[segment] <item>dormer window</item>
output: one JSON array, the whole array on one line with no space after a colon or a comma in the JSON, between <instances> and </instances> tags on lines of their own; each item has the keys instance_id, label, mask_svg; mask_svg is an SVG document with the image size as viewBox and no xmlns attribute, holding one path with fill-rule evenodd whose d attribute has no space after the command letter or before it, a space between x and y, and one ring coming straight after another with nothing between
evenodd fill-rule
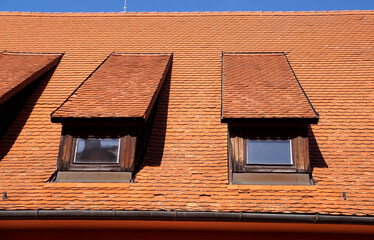
<instances>
[{"instance_id":1,"label":"dormer window","mask_svg":"<svg viewBox=\"0 0 374 240\"><path fill-rule=\"evenodd\" d=\"M171 63L171 54L111 54L90 76L61 107L52 113L52 122L60 122L63 126L57 168L57 175L55 181L60 182L130 182L134 178L137 168L141 163L142 157L146 150L147 142L151 129L156 108L157 98Z\"/></svg>"},{"instance_id":2,"label":"dormer window","mask_svg":"<svg viewBox=\"0 0 374 240\"><path fill-rule=\"evenodd\" d=\"M77 138L75 144L75 152L73 162L73 164L119 164L120 138Z\"/></svg>"},{"instance_id":3,"label":"dormer window","mask_svg":"<svg viewBox=\"0 0 374 240\"><path fill-rule=\"evenodd\" d=\"M282 53L275 53L263 54L223 54L222 122L228 123L229 137L228 141L229 157L229 179L232 184L282 184L301 185L313 184L309 163L308 124L317 123L318 117L302 89L287 60L286 56Z\"/></svg>"},{"instance_id":4,"label":"dormer window","mask_svg":"<svg viewBox=\"0 0 374 240\"><path fill-rule=\"evenodd\" d=\"M76 123L74 124L70 123L63 126L57 169L58 168L56 181L65 182L123 182L130 181L141 153L140 150L136 151L137 138L145 137L146 133L140 129L145 127L140 124L129 127L123 124L116 126L112 126L109 124L88 124ZM140 142L140 148L146 147Z\"/></svg>"},{"instance_id":5,"label":"dormer window","mask_svg":"<svg viewBox=\"0 0 374 240\"><path fill-rule=\"evenodd\" d=\"M229 137L230 162L232 171L232 183L264 184L309 184L310 178L308 136L306 125L294 125L274 124L266 125L229 123ZM280 177L288 179L279 181L273 179ZM254 178L262 180L254 182Z\"/></svg>"},{"instance_id":6,"label":"dormer window","mask_svg":"<svg viewBox=\"0 0 374 240\"><path fill-rule=\"evenodd\" d=\"M279 166L293 166L294 162L292 159L292 147L290 139L286 140L256 140L246 139L246 164L249 166L266 166L270 165Z\"/></svg>"}]
</instances>

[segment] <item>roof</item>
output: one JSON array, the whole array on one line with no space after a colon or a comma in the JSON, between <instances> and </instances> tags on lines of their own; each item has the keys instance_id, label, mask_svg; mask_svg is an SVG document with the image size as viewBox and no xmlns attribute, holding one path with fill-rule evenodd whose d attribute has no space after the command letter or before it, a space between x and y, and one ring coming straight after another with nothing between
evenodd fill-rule
<instances>
[{"instance_id":1,"label":"roof","mask_svg":"<svg viewBox=\"0 0 374 240\"><path fill-rule=\"evenodd\" d=\"M111 54L81 86L52 114L52 120L71 118L147 118L151 108L157 97L168 70L171 58L171 54Z\"/></svg>"},{"instance_id":2,"label":"roof","mask_svg":"<svg viewBox=\"0 0 374 240\"><path fill-rule=\"evenodd\" d=\"M255 119L272 118L317 118L316 114L298 83L298 82L288 63L286 56L282 53L268 53L228 54L223 54L222 105L222 118L228 119L243 118Z\"/></svg>"},{"instance_id":3,"label":"roof","mask_svg":"<svg viewBox=\"0 0 374 240\"><path fill-rule=\"evenodd\" d=\"M42 54L22 53L18 53L0 52L0 104L4 102L24 88L53 67L57 64L62 55L60 54Z\"/></svg>"},{"instance_id":4,"label":"roof","mask_svg":"<svg viewBox=\"0 0 374 240\"><path fill-rule=\"evenodd\" d=\"M0 13L1 28L0 33L1 50L24 52L65 52L53 75L43 81L40 88L33 94L8 131L0 141L0 191L7 191L8 199L0 201L0 208L8 210L58 209L63 210L136 210L290 213L345 215L374 215L374 203L371 197L374 193L373 119L374 31L374 11L345 11L339 12L265 13L154 13L144 14L136 13L80 14ZM164 81L144 162L133 183L46 183L55 171L62 125L50 122L50 116L112 52L137 53L151 53L174 52L170 75ZM313 176L318 185L311 186L228 185L227 154L227 123L221 123L221 52L284 52L301 85L320 117L318 124L310 127L310 151Z\"/></svg>"}]
</instances>

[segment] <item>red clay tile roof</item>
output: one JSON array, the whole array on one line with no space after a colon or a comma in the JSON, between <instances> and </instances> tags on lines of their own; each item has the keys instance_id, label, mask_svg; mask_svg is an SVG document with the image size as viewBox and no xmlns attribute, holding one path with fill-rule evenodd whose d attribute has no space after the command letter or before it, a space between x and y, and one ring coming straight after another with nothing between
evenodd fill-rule
<instances>
[{"instance_id":1,"label":"red clay tile roof","mask_svg":"<svg viewBox=\"0 0 374 240\"><path fill-rule=\"evenodd\" d=\"M222 117L227 119L236 118L317 118L315 113L298 83L292 71L284 54L280 53L253 54L230 54L224 53L223 58Z\"/></svg>"},{"instance_id":2,"label":"red clay tile roof","mask_svg":"<svg viewBox=\"0 0 374 240\"><path fill-rule=\"evenodd\" d=\"M348 215L374 215L374 155L373 151L374 131L373 77L374 73L374 11L345 11L339 12L263 13L254 12L222 13L154 13L144 14L136 13L80 14L0 13L0 46L3 50L25 52L66 52L54 74L44 81L31 97L9 130L0 141L0 191L8 191L8 200L0 200L0 209L62 209L199 211L297 213ZM46 183L56 168L62 125L50 122L50 115L104 60L112 51L133 53L148 52L152 53L173 52L173 61L169 76L165 80L161 91L153 128L142 168L138 172L134 183L118 184L60 183ZM315 186L251 186L228 185L227 146L227 123L221 123L221 52L285 52L296 75L311 102L320 116L319 123L310 127L310 152ZM345 190L346 200L342 199Z\"/></svg>"},{"instance_id":3,"label":"red clay tile roof","mask_svg":"<svg viewBox=\"0 0 374 240\"><path fill-rule=\"evenodd\" d=\"M167 73L171 59L171 54L111 54L103 63L77 90L57 111L52 114L52 120L68 118L147 118L154 102L161 88L164 79Z\"/></svg>"},{"instance_id":4,"label":"red clay tile roof","mask_svg":"<svg viewBox=\"0 0 374 240\"><path fill-rule=\"evenodd\" d=\"M0 104L4 102L18 92L49 70L53 67L56 66L62 55L60 54L38 54L22 53L18 53L0 52Z\"/></svg>"}]
</instances>

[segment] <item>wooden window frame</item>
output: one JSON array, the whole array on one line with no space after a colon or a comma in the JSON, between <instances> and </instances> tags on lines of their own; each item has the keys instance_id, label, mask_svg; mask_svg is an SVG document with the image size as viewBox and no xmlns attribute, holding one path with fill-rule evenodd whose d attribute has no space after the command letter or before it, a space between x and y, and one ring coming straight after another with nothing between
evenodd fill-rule
<instances>
[{"instance_id":1,"label":"wooden window frame","mask_svg":"<svg viewBox=\"0 0 374 240\"><path fill-rule=\"evenodd\" d=\"M271 124L228 124L228 136L229 174L229 183L248 184L307 184L312 183L310 175L309 152L308 125L295 125L281 124L277 125ZM247 164L247 140L291 140L291 149L292 165L276 165L262 164ZM270 182L269 178L276 179Z\"/></svg>"},{"instance_id":2,"label":"wooden window frame","mask_svg":"<svg viewBox=\"0 0 374 240\"><path fill-rule=\"evenodd\" d=\"M248 140L268 140L266 139L261 139L245 138L243 142L244 146L243 147L243 155L244 153L243 164L244 172L296 172L296 163L297 159L295 159L295 151L297 151L294 146L294 140L290 138L284 139L285 138L279 139L268 139L271 140L290 140L290 145L291 149L290 151L292 164L249 164L247 163L248 153L247 155L248 148L247 146Z\"/></svg>"},{"instance_id":3,"label":"wooden window frame","mask_svg":"<svg viewBox=\"0 0 374 240\"><path fill-rule=\"evenodd\" d=\"M118 149L119 147L118 163L107 163L109 164L101 163L75 163L74 161L76 156L77 142L77 140L81 137L73 137L72 148L72 153L69 162L68 170L71 171L121 171L125 170L122 167L124 159L123 154L123 152L124 146L122 146L123 138L125 137L121 137L113 138L114 139L119 139L119 144ZM90 137L88 138L95 139L99 139L95 137ZM101 138L104 139L106 138Z\"/></svg>"},{"instance_id":4,"label":"wooden window frame","mask_svg":"<svg viewBox=\"0 0 374 240\"><path fill-rule=\"evenodd\" d=\"M117 151L116 162L112 163L107 163L109 165L113 165L120 164L121 151L122 149L121 147L122 137L120 138L104 138L100 137L100 138L89 137L87 138L75 138L74 144L73 146L74 154L73 154L71 163L74 164L93 164L91 165L98 164L104 164L106 163L97 162L98 163L91 162L93 163L88 162L84 163L75 162L77 161L77 157L78 141L79 139L84 140L91 140L95 139L104 140L106 139L117 140L118 144Z\"/></svg>"},{"instance_id":5,"label":"wooden window frame","mask_svg":"<svg viewBox=\"0 0 374 240\"><path fill-rule=\"evenodd\" d=\"M137 130L137 126L73 126L69 125L63 127L61 138L60 148L58 160L58 171L105 172L132 172L134 168L135 151ZM115 138L119 139L119 162L107 164L99 163L74 163L76 151L77 138Z\"/></svg>"}]
</instances>

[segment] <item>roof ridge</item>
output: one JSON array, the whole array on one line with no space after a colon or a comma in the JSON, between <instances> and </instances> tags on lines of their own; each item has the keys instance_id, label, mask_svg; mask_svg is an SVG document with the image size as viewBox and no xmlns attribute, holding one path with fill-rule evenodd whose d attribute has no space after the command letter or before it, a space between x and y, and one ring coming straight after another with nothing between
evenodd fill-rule
<instances>
[{"instance_id":1,"label":"roof ridge","mask_svg":"<svg viewBox=\"0 0 374 240\"><path fill-rule=\"evenodd\" d=\"M63 52L59 53L55 52L57 53L52 53L48 52L44 53L45 52L18 52L3 50L5 51L1 51L0 54L14 54L31 55L60 55L64 54Z\"/></svg>"},{"instance_id":2,"label":"roof ridge","mask_svg":"<svg viewBox=\"0 0 374 240\"><path fill-rule=\"evenodd\" d=\"M155 15L159 16L162 15L169 16L178 15L176 16L185 15L204 15L208 16L225 15L231 15L235 16L246 15L353 15L374 14L374 10L323 10L319 11L210 11L178 12L125 12L127 13L121 12L32 12L10 11L0 11L0 16L14 15L29 16L39 15L50 16L90 16L94 17L99 16L133 16L144 15L151 16Z\"/></svg>"}]
</instances>

